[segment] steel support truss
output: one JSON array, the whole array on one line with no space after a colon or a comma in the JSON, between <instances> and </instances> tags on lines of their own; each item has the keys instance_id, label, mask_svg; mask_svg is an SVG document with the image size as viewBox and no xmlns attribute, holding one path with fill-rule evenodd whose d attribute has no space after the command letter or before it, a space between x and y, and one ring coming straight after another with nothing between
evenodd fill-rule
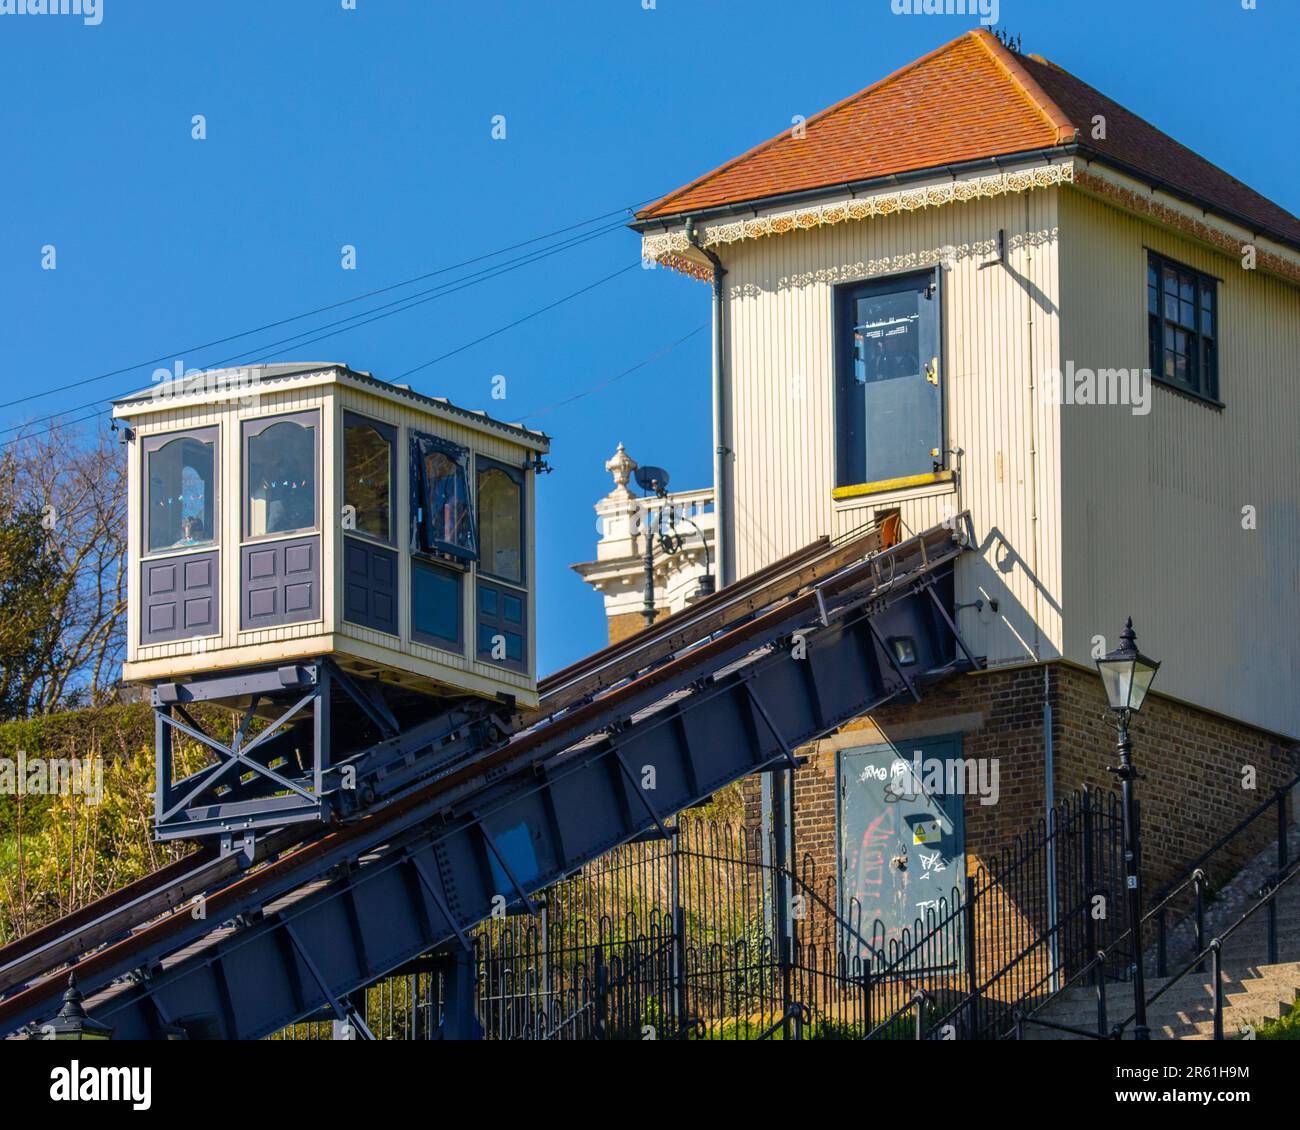
<instances>
[{"instance_id":1,"label":"steel support truss","mask_svg":"<svg viewBox=\"0 0 1300 1130\"><path fill-rule=\"evenodd\" d=\"M471 927L503 906L527 908L529 896L635 836L666 833L672 815L749 773L792 764L794 748L894 698L915 693L928 677L952 670L958 647L943 600L931 593L946 555L910 577L828 598L759 634L714 641L705 672L665 693L663 684L621 698L618 712L575 742L571 733L529 751L526 760L497 774L467 770L449 775L435 796L414 795L365 835L366 821L339 835L332 850L314 849L309 868L256 871L209 901L208 917L232 924L217 932L199 922L176 931L153 965L87 1002L92 1014L126 1037L149 1038L162 1014L198 1035L255 1039L325 1008L337 1014L348 994L448 942L469 953ZM915 661L903 667L889 641L908 639Z\"/></svg>"},{"instance_id":2,"label":"steel support truss","mask_svg":"<svg viewBox=\"0 0 1300 1130\"><path fill-rule=\"evenodd\" d=\"M349 996L415 958L451 946L468 958L474 925L502 909L529 910L530 896L632 838L669 833L671 816L747 774L792 765L796 748L897 697L919 695L929 681L976 662L955 634L950 614L952 562L970 542L968 531L936 529L753 611L753 617L706 637L615 686L578 701L506 740L490 718L440 717L410 728L355 757L374 787L375 809L358 806L346 821L204 895L201 914L183 907L83 957L77 969L91 1015L114 1026L121 1038L150 1038L179 1026L196 1038L256 1038L323 1011L346 1020ZM54 1014L64 985L57 971L0 1003L5 1030ZM473 1031L468 1020L452 1024L447 1035ZM318 795L331 794L325 766Z\"/></svg>"},{"instance_id":3,"label":"steel support truss","mask_svg":"<svg viewBox=\"0 0 1300 1130\"><path fill-rule=\"evenodd\" d=\"M239 848L252 858L252 838L274 828L352 814L414 785L428 770L429 754L436 754L440 765L509 732L498 704L449 700L432 711L433 716L403 732L376 683L359 682L328 659L270 669L242 671L153 688L156 757L155 835L160 841L219 834L225 852ZM335 747L336 697L358 718L364 718L380 739L358 753L346 754ZM216 762L175 782L175 734L185 735L216 755ZM217 704L237 713L240 719L229 742L218 738L196 720L189 706L198 703ZM267 722L263 729L252 731L259 716Z\"/></svg>"},{"instance_id":4,"label":"steel support truss","mask_svg":"<svg viewBox=\"0 0 1300 1130\"><path fill-rule=\"evenodd\" d=\"M264 826L278 826L323 818L323 776L329 764L331 664L320 662L218 676L185 683L166 683L154 688L151 697L155 720L156 789L155 794L155 838L167 840L217 833L229 844ZM241 718L230 741L217 739L195 719L189 707L198 703L210 703L240 710ZM175 734L186 735L216 755L216 762L180 780L174 780ZM299 729L292 726L311 710L312 745L306 758L298 748ZM260 712L270 706L276 716L253 737L249 733Z\"/></svg>"}]
</instances>

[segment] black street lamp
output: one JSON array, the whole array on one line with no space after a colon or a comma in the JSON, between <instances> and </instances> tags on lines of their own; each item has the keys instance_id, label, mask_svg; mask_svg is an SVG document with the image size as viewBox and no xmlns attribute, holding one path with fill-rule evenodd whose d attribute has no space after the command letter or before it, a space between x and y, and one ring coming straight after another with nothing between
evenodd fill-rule
<instances>
[{"instance_id":1,"label":"black street lamp","mask_svg":"<svg viewBox=\"0 0 1300 1130\"><path fill-rule=\"evenodd\" d=\"M643 526L644 548L643 556L644 568L644 598L643 613L647 627L652 626L656 617L654 597L654 532L650 528L651 516L650 504L647 500ZM642 490L653 494L662 502L667 499L668 471L651 465L635 469L635 478ZM662 507L655 517L656 522L662 524Z\"/></svg>"},{"instance_id":2,"label":"black street lamp","mask_svg":"<svg viewBox=\"0 0 1300 1130\"><path fill-rule=\"evenodd\" d=\"M63 997L63 1007L53 1020L40 1026L41 1038L51 1040L110 1040L115 1029L88 1017L83 1006L83 996L77 988L75 973L70 973L68 981L68 987Z\"/></svg>"},{"instance_id":3,"label":"black street lamp","mask_svg":"<svg viewBox=\"0 0 1300 1130\"><path fill-rule=\"evenodd\" d=\"M1149 1040L1146 1011L1141 921L1142 909L1140 878L1140 829L1135 820L1133 783L1139 776L1131 758L1132 748L1128 728L1130 717L1140 710L1160 664L1141 654L1136 647L1136 637L1130 616L1120 638L1120 646L1096 661L1110 707L1116 716L1119 765L1108 768L1121 782L1124 859L1128 913L1134 946L1134 1040Z\"/></svg>"},{"instance_id":4,"label":"black street lamp","mask_svg":"<svg viewBox=\"0 0 1300 1130\"><path fill-rule=\"evenodd\" d=\"M644 601L642 613L648 627L653 625L656 616L654 592L654 551L656 534L663 551L671 557L682 549L685 540L677 531L677 508L673 503L667 489L669 478L668 472L659 466L635 467L635 478L642 490L658 499L661 504L658 513L652 516L649 498L646 502L643 529ZM697 578L694 591L684 599L686 604L693 604L714 594L716 586L712 572L708 542L699 526L692 518L684 514L681 519L693 527L700 539L705 557L705 573ZM664 530L665 511L668 517L668 532Z\"/></svg>"}]
</instances>

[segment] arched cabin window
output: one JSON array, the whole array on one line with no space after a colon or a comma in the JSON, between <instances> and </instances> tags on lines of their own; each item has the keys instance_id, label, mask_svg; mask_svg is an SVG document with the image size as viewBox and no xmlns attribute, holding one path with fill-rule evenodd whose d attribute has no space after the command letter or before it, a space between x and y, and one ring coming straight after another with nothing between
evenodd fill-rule
<instances>
[{"instance_id":1,"label":"arched cabin window","mask_svg":"<svg viewBox=\"0 0 1300 1130\"><path fill-rule=\"evenodd\" d=\"M480 572L514 583L522 583L524 579L523 550L523 489L522 474L518 471L480 458L477 480L480 544Z\"/></svg>"},{"instance_id":2,"label":"arched cabin window","mask_svg":"<svg viewBox=\"0 0 1300 1130\"><path fill-rule=\"evenodd\" d=\"M348 413L345 417L344 440L344 497L346 528L387 543L392 541L394 440L395 432L393 428Z\"/></svg>"},{"instance_id":3,"label":"arched cabin window","mask_svg":"<svg viewBox=\"0 0 1300 1130\"><path fill-rule=\"evenodd\" d=\"M246 425L245 483L246 495L246 535L251 539L315 529L317 525L317 438L316 413L312 412L265 422L249 421Z\"/></svg>"},{"instance_id":4,"label":"arched cabin window","mask_svg":"<svg viewBox=\"0 0 1300 1130\"><path fill-rule=\"evenodd\" d=\"M145 547L149 554L214 545L217 539L215 429L156 441L156 446L146 450L147 480Z\"/></svg>"}]
</instances>

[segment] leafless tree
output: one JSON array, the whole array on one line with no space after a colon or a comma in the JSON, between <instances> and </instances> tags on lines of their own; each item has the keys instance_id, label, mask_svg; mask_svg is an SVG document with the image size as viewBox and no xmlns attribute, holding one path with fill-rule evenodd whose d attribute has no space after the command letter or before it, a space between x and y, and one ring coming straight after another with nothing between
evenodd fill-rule
<instances>
[{"instance_id":1,"label":"leafless tree","mask_svg":"<svg viewBox=\"0 0 1300 1130\"><path fill-rule=\"evenodd\" d=\"M94 425L90 430L63 425L19 434L6 453L12 472L3 485L14 492L16 504L40 511L50 552L58 566L60 581L48 595L60 630L46 645L31 694L31 707L40 713L75 706L98 705L111 698L118 680L125 642L127 517L124 455L108 428Z\"/></svg>"}]
</instances>

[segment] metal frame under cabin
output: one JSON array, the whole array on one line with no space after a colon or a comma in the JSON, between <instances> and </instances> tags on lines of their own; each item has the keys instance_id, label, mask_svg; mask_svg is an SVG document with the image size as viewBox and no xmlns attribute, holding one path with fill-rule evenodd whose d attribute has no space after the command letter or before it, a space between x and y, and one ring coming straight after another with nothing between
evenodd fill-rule
<instances>
[{"instance_id":1,"label":"metal frame under cabin","mask_svg":"<svg viewBox=\"0 0 1300 1130\"><path fill-rule=\"evenodd\" d=\"M257 830L348 813L365 802L365 782L381 775L390 789L400 784L415 745L437 741L441 750L480 739L483 726L506 727L515 708L535 706L534 475L547 437L336 367L276 367L201 375L115 405L128 447L130 570L126 680L152 685L157 763L155 834L161 840L220 834L224 850L246 849ZM476 536L473 552L413 538L414 435L423 436L421 450L445 451L462 463ZM519 488L518 553L505 549L491 563L477 560L479 476L500 472ZM387 450L388 506L349 507L345 495L345 436L356 427L357 452L379 462ZM454 626L432 636L417 625L415 579L432 575L456 590ZM201 744L215 761L181 777L172 753L177 734ZM231 738L217 736L190 709L202 703L222 706L238 715ZM150 456L176 461L157 489L148 473ZM507 600L517 634L514 653L494 647L505 638ZM170 445L176 439L211 444L211 473L204 453ZM285 460L295 446L310 456ZM344 778L361 778L360 794ZM429 606L445 619L447 605Z\"/></svg>"}]
</instances>

